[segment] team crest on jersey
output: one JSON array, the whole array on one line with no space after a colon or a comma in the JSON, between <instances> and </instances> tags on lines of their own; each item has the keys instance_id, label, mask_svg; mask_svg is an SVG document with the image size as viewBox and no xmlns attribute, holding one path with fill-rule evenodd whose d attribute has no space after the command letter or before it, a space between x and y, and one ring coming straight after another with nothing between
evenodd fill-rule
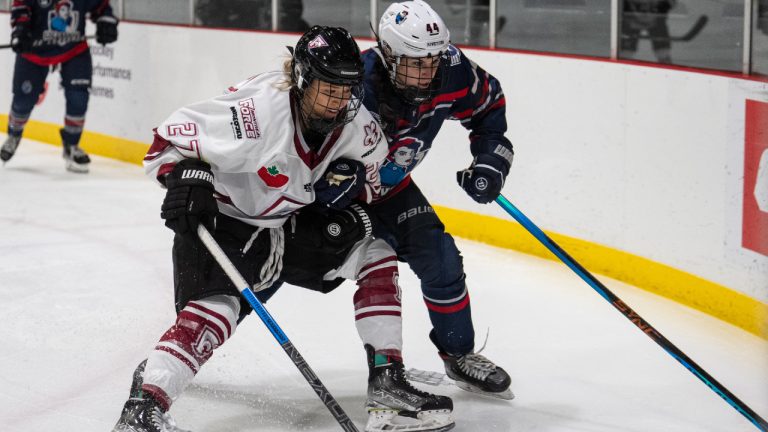
<instances>
[{"instance_id":1,"label":"team crest on jersey","mask_svg":"<svg viewBox=\"0 0 768 432\"><path fill-rule=\"evenodd\" d=\"M364 142L364 146L368 147L377 145L380 141L382 136L380 131L377 125L373 120L368 125L364 126L365 135Z\"/></svg>"},{"instance_id":2,"label":"team crest on jersey","mask_svg":"<svg viewBox=\"0 0 768 432\"><path fill-rule=\"evenodd\" d=\"M386 187L392 187L400 183L413 168L417 165L426 154L426 150L423 141L413 138L408 137L400 140L396 145L392 147L386 160L380 170L380 174L382 185Z\"/></svg>"},{"instance_id":3,"label":"team crest on jersey","mask_svg":"<svg viewBox=\"0 0 768 432\"><path fill-rule=\"evenodd\" d=\"M67 32L76 31L79 23L79 12L75 10L72 0L59 0L56 4L53 10L49 11L48 18L49 29L60 32Z\"/></svg>"},{"instance_id":4,"label":"team crest on jersey","mask_svg":"<svg viewBox=\"0 0 768 432\"><path fill-rule=\"evenodd\" d=\"M53 44L61 46L82 40L81 36L78 29L80 22L80 12L75 9L72 0L59 0L52 9L48 11L47 21L48 27L43 33L42 40L47 44Z\"/></svg>"},{"instance_id":5,"label":"team crest on jersey","mask_svg":"<svg viewBox=\"0 0 768 432\"><path fill-rule=\"evenodd\" d=\"M310 49L314 49L328 46L328 44L321 35L317 35L313 40L309 42L308 47Z\"/></svg>"},{"instance_id":6,"label":"team crest on jersey","mask_svg":"<svg viewBox=\"0 0 768 432\"><path fill-rule=\"evenodd\" d=\"M266 185L270 188L277 189L281 188L287 184L290 178L286 175L281 173L279 169L275 164L270 166L262 166L257 172L258 175Z\"/></svg>"}]
</instances>

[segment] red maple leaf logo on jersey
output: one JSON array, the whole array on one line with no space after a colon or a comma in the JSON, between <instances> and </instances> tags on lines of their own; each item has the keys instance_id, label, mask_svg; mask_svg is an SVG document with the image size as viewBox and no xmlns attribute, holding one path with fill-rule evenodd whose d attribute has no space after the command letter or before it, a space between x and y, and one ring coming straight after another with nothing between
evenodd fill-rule
<instances>
[{"instance_id":1,"label":"red maple leaf logo on jersey","mask_svg":"<svg viewBox=\"0 0 768 432\"><path fill-rule=\"evenodd\" d=\"M257 173L267 186L271 188L280 188L287 184L290 178L286 175L282 174L276 166L267 167L263 165L257 172Z\"/></svg>"}]
</instances>

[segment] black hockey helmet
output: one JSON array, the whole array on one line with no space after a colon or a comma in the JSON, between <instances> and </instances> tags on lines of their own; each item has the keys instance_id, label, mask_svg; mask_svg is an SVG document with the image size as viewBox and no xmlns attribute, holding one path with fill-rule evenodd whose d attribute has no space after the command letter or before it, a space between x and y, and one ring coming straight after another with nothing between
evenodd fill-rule
<instances>
[{"instance_id":1,"label":"black hockey helmet","mask_svg":"<svg viewBox=\"0 0 768 432\"><path fill-rule=\"evenodd\" d=\"M302 111L306 125L316 132L325 134L353 120L360 107L363 93L362 84L364 69L359 48L348 31L340 27L314 26L301 37L292 53L291 76L295 91L302 104ZM338 86L343 86L348 89L349 101L333 118L323 117L315 117L307 114L313 112L311 108L317 99L308 100L304 96L306 89L317 79Z\"/></svg>"}]
</instances>

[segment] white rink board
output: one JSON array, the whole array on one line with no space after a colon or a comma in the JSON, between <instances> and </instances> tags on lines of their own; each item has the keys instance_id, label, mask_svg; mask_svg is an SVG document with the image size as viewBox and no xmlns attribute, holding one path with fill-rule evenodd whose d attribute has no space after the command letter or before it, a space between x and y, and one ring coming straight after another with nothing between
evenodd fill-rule
<instances>
[{"instance_id":1,"label":"white rink board","mask_svg":"<svg viewBox=\"0 0 768 432\"><path fill-rule=\"evenodd\" d=\"M507 97L508 137L515 143L516 159L504 194L542 228L619 249L680 269L768 302L768 257L741 247L744 162L744 105L747 98L768 103L768 84L711 75L606 62L468 49L466 53L500 79ZM297 35L199 29L122 22L119 41L111 55L94 55L94 66L122 69L123 79L96 74L93 82L113 97L92 97L86 125L87 130L149 143L152 129L177 107L212 96L251 75L281 67L285 46L296 43ZM455 121L444 127L430 155L414 176L432 203L508 219L498 206L477 206L455 184L455 172L470 163L467 135ZM63 117L63 94L52 90L44 104L35 109L32 119L58 123ZM10 79L0 80L0 111L10 105ZM11 72L14 57L8 49L0 53L0 67Z\"/></svg>"}]
</instances>

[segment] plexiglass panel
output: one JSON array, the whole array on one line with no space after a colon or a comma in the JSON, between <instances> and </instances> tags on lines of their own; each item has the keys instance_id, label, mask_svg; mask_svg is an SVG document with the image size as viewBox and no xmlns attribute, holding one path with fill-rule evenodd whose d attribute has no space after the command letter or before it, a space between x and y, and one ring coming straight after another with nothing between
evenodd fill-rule
<instances>
[{"instance_id":1,"label":"plexiglass panel","mask_svg":"<svg viewBox=\"0 0 768 432\"><path fill-rule=\"evenodd\" d=\"M279 31L293 31L302 32L312 25L340 26L346 29L354 36L370 37L369 18L370 0L280 0L279 12Z\"/></svg>"},{"instance_id":2,"label":"plexiglass panel","mask_svg":"<svg viewBox=\"0 0 768 432\"><path fill-rule=\"evenodd\" d=\"M191 11L190 0L164 0L160 1L154 0L124 0L124 5L125 19L155 22L182 24L190 24L191 18Z\"/></svg>"},{"instance_id":3,"label":"plexiglass panel","mask_svg":"<svg viewBox=\"0 0 768 432\"><path fill-rule=\"evenodd\" d=\"M200 25L210 27L267 30L272 30L271 15L271 0L195 0L195 25Z\"/></svg>"},{"instance_id":4,"label":"plexiglass panel","mask_svg":"<svg viewBox=\"0 0 768 432\"><path fill-rule=\"evenodd\" d=\"M688 0L684 1L668 0L624 0L621 27L621 40L619 58L630 59L731 71L741 71L743 34L744 0Z\"/></svg>"},{"instance_id":5,"label":"plexiglass panel","mask_svg":"<svg viewBox=\"0 0 768 432\"><path fill-rule=\"evenodd\" d=\"M503 48L604 57L610 57L610 0L499 0L497 8L498 12L497 27L497 46Z\"/></svg>"}]
</instances>

